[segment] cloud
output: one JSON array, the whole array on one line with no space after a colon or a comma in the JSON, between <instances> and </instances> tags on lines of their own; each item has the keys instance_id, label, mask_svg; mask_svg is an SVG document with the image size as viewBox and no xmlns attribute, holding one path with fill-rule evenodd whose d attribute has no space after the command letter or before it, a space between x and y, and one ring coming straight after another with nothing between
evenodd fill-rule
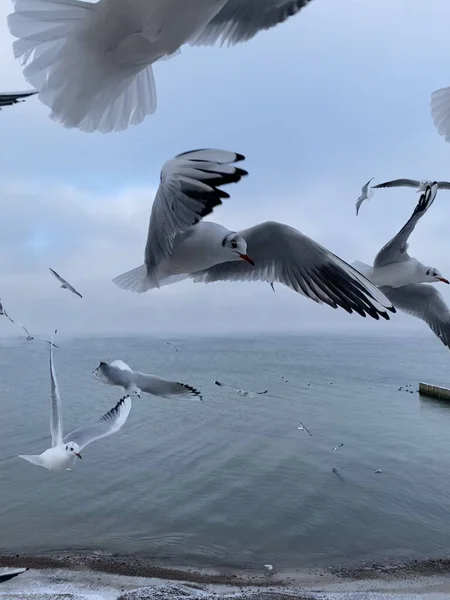
<instances>
[{"instance_id":1,"label":"cloud","mask_svg":"<svg viewBox=\"0 0 450 600\"><path fill-rule=\"evenodd\" d=\"M142 263L150 209L162 164L177 153L197 147L219 147L245 153L249 177L228 189L232 196L211 217L234 231L268 219L289 223L350 262L356 259L371 263L377 251L399 230L411 213L418 197L410 190L378 190L356 218L353 206L364 182L374 175L376 182L398 177L449 179L450 147L436 134L429 112L429 95L435 88L450 84L448 65L450 49L446 28L450 14L447 0L396 2L389 0L315 0L297 17L234 48L183 48L180 57L155 65L159 107L156 114L137 127L106 136L65 129L48 118L48 109L36 99L0 112L0 192L2 211L0 217L0 294L11 314L35 332L48 335L55 326L68 333L181 333L253 330L289 331L322 330L392 334L397 331L426 332L426 325L401 314L384 324L317 305L278 285L275 295L267 284L194 284L189 281L141 295L124 292L112 284L111 278ZM411 254L450 275L446 226L450 218L450 197L443 191L411 237ZM13 4L8 0L0 5L0 67L4 91L27 88L18 62L14 60L5 20ZM47 268L55 268L84 294L83 301L59 289ZM1 322L1 334L17 334L12 324ZM450 293L440 288L449 302Z\"/></svg>"}]
</instances>

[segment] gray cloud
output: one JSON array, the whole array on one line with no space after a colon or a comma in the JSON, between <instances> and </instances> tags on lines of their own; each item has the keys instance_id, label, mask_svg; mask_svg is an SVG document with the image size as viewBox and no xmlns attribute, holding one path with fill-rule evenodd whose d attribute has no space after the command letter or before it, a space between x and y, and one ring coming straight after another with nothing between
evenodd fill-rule
<instances>
[{"instance_id":1,"label":"gray cloud","mask_svg":"<svg viewBox=\"0 0 450 600\"><path fill-rule=\"evenodd\" d=\"M399 331L426 331L426 325L401 314L388 323L378 323L319 306L277 285L275 295L267 284L196 284L185 282L140 296L118 290L110 279L142 262L149 212L163 162L178 152L198 147L221 147L245 153L250 177L228 190L233 196L217 209L212 218L235 230L271 218L295 226L350 262L356 259L371 262L378 249L401 227L413 210L417 195L410 191L378 191L355 218L354 203L364 182L374 175L377 181L403 176L444 179L450 177L450 147L435 132L429 112L429 94L438 87L450 84L447 0L403 1L315 0L302 14L272 31L258 35L252 42L233 48L183 48L181 56L155 66L159 103L157 114L123 133L104 136L63 129L47 117L48 109L35 99L1 112L0 177L1 211L0 224L0 295L12 314L33 331L47 334L56 326L67 333L112 332L164 333L213 332L230 329L299 331L316 329L392 334ZM450 216L450 194L442 192L411 238L411 254L450 275L446 226ZM14 61L4 17L12 10L10 0L0 7L0 65L3 89L26 89L19 64ZM60 290L47 270L51 265L85 294L83 301ZM0 322L1 335L17 334L11 323ZM449 303L450 293L440 287Z\"/></svg>"}]
</instances>

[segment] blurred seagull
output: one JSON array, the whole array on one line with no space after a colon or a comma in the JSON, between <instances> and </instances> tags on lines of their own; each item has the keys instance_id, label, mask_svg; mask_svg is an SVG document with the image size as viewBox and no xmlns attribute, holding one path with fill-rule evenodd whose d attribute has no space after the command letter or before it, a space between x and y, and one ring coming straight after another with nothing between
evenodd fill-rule
<instances>
[{"instance_id":1,"label":"blurred seagull","mask_svg":"<svg viewBox=\"0 0 450 600\"><path fill-rule=\"evenodd\" d=\"M300 421L300 425L297 429L301 431L303 431L309 435L312 436L312 434L306 426Z\"/></svg>"},{"instance_id":2,"label":"blurred seagull","mask_svg":"<svg viewBox=\"0 0 450 600\"><path fill-rule=\"evenodd\" d=\"M311 0L170 0L102 0L95 2L80 0L13 0L13 12L7 19L10 32L17 39L13 44L14 56L22 59L24 77L39 91L39 99L51 109L51 118L67 127L77 128L87 132L99 131L103 133L122 130L140 123L149 115L156 111L157 97L152 65L158 61L177 56L183 44L200 45L228 44L232 45L252 39L260 31L270 29L299 12Z\"/></svg>"},{"instance_id":3,"label":"blurred seagull","mask_svg":"<svg viewBox=\"0 0 450 600\"><path fill-rule=\"evenodd\" d=\"M332 451L335 452L342 447L343 447L344 444L342 442L339 446L335 447L334 447Z\"/></svg>"},{"instance_id":4,"label":"blurred seagull","mask_svg":"<svg viewBox=\"0 0 450 600\"><path fill-rule=\"evenodd\" d=\"M168 342L165 342L165 344L169 346L171 348L177 352L179 351L174 345Z\"/></svg>"},{"instance_id":5,"label":"blurred seagull","mask_svg":"<svg viewBox=\"0 0 450 600\"><path fill-rule=\"evenodd\" d=\"M63 289L67 289L73 293L81 298L82 298L82 295L69 283L63 278L55 271L51 268L49 268L50 271L54 276L61 284L61 288Z\"/></svg>"},{"instance_id":6,"label":"blurred seagull","mask_svg":"<svg viewBox=\"0 0 450 600\"><path fill-rule=\"evenodd\" d=\"M356 214L358 217L359 210L361 205L365 200L369 200L373 195L373 191L369 186L370 182L374 179L372 178L362 187L361 192L361 194L357 200L356 203Z\"/></svg>"},{"instance_id":7,"label":"blurred seagull","mask_svg":"<svg viewBox=\"0 0 450 600\"><path fill-rule=\"evenodd\" d=\"M10 322L16 325L21 328L24 332L26 336L26 340L29 341L35 340L40 340L50 344L52 344L53 343L44 338L38 336L34 336L30 334L28 330L22 325L19 322L15 321L4 311L4 315L10 320ZM60 347L54 344L53 345L53 346L58 348Z\"/></svg>"},{"instance_id":8,"label":"blurred seagull","mask_svg":"<svg viewBox=\"0 0 450 600\"><path fill-rule=\"evenodd\" d=\"M230 389L238 393L239 395L244 396L248 396L252 397L253 396L266 394L269 391L267 390L260 392L254 392L236 388L226 385L216 380L213 382L218 386L219 386Z\"/></svg>"}]
</instances>

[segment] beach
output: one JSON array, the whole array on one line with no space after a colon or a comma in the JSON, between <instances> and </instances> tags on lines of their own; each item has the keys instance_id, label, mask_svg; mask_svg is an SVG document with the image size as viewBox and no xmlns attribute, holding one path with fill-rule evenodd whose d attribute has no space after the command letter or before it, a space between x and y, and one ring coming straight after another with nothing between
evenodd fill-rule
<instances>
[{"instance_id":1,"label":"beach","mask_svg":"<svg viewBox=\"0 0 450 600\"><path fill-rule=\"evenodd\" d=\"M352 567L330 567L326 569L315 569L283 571L267 571L262 564L260 571L231 570L222 568L204 570L184 567L167 569L141 558L110 556L106 557L92 554L65 555L61 553L38 556L0 556L0 570L9 567L28 567L28 571L0 586L0 599L5 600L194 600L216 600L228 598L235 600L288 600L294 598L301 600L442 600L450 598L450 559L440 559L392 565L360 565Z\"/></svg>"}]
</instances>

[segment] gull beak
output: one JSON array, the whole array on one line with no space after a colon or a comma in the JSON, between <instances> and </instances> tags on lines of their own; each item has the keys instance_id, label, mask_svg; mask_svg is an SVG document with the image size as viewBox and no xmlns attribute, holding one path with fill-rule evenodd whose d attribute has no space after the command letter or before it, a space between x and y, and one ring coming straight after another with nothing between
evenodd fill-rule
<instances>
[{"instance_id":1,"label":"gull beak","mask_svg":"<svg viewBox=\"0 0 450 600\"><path fill-rule=\"evenodd\" d=\"M253 260L246 254L239 254L240 258L244 260L250 264L251 266L255 267L255 264Z\"/></svg>"},{"instance_id":2,"label":"gull beak","mask_svg":"<svg viewBox=\"0 0 450 600\"><path fill-rule=\"evenodd\" d=\"M438 280L447 284L450 284L450 283L447 279L439 277Z\"/></svg>"},{"instance_id":3,"label":"gull beak","mask_svg":"<svg viewBox=\"0 0 450 600\"><path fill-rule=\"evenodd\" d=\"M74 452L72 453L80 459L82 459L82 457L80 453Z\"/></svg>"}]
</instances>

